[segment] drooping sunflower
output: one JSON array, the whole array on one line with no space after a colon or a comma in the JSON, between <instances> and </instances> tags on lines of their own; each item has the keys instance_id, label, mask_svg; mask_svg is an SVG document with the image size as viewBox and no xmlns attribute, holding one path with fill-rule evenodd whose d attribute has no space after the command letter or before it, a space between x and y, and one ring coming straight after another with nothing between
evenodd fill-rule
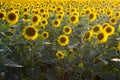
<instances>
[{"instance_id":1,"label":"drooping sunflower","mask_svg":"<svg viewBox=\"0 0 120 80\"><path fill-rule=\"evenodd\" d=\"M54 27L59 27L61 23L61 20L57 19L55 20L53 20L52 23Z\"/></svg>"},{"instance_id":2,"label":"drooping sunflower","mask_svg":"<svg viewBox=\"0 0 120 80\"><path fill-rule=\"evenodd\" d=\"M63 59L65 57L64 53L60 50L59 49L56 53L56 57L59 59Z\"/></svg>"},{"instance_id":3,"label":"drooping sunflower","mask_svg":"<svg viewBox=\"0 0 120 80\"><path fill-rule=\"evenodd\" d=\"M116 17L111 17L110 19L110 23L114 25L118 22L117 21Z\"/></svg>"},{"instance_id":4,"label":"drooping sunflower","mask_svg":"<svg viewBox=\"0 0 120 80\"><path fill-rule=\"evenodd\" d=\"M91 22L95 21L97 17L95 12L91 12L88 16L90 22Z\"/></svg>"},{"instance_id":5,"label":"drooping sunflower","mask_svg":"<svg viewBox=\"0 0 120 80\"><path fill-rule=\"evenodd\" d=\"M115 28L112 26L108 26L104 28L104 30L107 34L109 36L113 35L115 31Z\"/></svg>"},{"instance_id":6,"label":"drooping sunflower","mask_svg":"<svg viewBox=\"0 0 120 80\"><path fill-rule=\"evenodd\" d=\"M74 25L75 24L79 22L78 16L74 15L72 15L71 17L70 15L69 22Z\"/></svg>"},{"instance_id":7,"label":"drooping sunflower","mask_svg":"<svg viewBox=\"0 0 120 80\"><path fill-rule=\"evenodd\" d=\"M99 44L105 43L108 39L108 35L103 31L101 32L97 35L97 39Z\"/></svg>"},{"instance_id":8,"label":"drooping sunflower","mask_svg":"<svg viewBox=\"0 0 120 80\"><path fill-rule=\"evenodd\" d=\"M99 24L95 25L94 25L92 29L93 33L93 34L97 35L96 34L102 31L102 26Z\"/></svg>"},{"instance_id":9,"label":"drooping sunflower","mask_svg":"<svg viewBox=\"0 0 120 80\"><path fill-rule=\"evenodd\" d=\"M46 39L49 37L49 33L46 31L45 30L42 34L42 36L45 40Z\"/></svg>"},{"instance_id":10,"label":"drooping sunflower","mask_svg":"<svg viewBox=\"0 0 120 80\"><path fill-rule=\"evenodd\" d=\"M16 24L18 22L19 16L13 11L11 11L7 13L7 17L6 18L8 23L12 24Z\"/></svg>"},{"instance_id":11,"label":"drooping sunflower","mask_svg":"<svg viewBox=\"0 0 120 80\"><path fill-rule=\"evenodd\" d=\"M65 46L69 44L69 37L68 36L63 34L64 35L61 35L59 36L57 41L60 46Z\"/></svg>"},{"instance_id":12,"label":"drooping sunflower","mask_svg":"<svg viewBox=\"0 0 120 80\"><path fill-rule=\"evenodd\" d=\"M93 34L93 32L94 31L90 30L86 32L84 36L84 41L90 41Z\"/></svg>"},{"instance_id":13,"label":"drooping sunflower","mask_svg":"<svg viewBox=\"0 0 120 80\"><path fill-rule=\"evenodd\" d=\"M64 34L71 34L72 32L72 28L69 26L64 26L63 29Z\"/></svg>"},{"instance_id":14,"label":"drooping sunflower","mask_svg":"<svg viewBox=\"0 0 120 80\"><path fill-rule=\"evenodd\" d=\"M35 40L38 36L38 30L34 28L36 27L30 26L25 26L25 27L22 32L22 35L26 38L24 39L31 40Z\"/></svg>"},{"instance_id":15,"label":"drooping sunflower","mask_svg":"<svg viewBox=\"0 0 120 80\"><path fill-rule=\"evenodd\" d=\"M34 14L33 18L32 19L32 25L35 26L39 24L40 20L40 16L38 14Z\"/></svg>"}]
</instances>

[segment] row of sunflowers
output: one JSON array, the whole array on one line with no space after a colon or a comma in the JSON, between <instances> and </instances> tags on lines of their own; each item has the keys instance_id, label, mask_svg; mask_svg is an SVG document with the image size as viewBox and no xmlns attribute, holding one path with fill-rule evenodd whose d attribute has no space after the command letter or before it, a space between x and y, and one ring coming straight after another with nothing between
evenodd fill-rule
<instances>
[{"instance_id":1,"label":"row of sunflowers","mask_svg":"<svg viewBox=\"0 0 120 80\"><path fill-rule=\"evenodd\" d=\"M120 4L119 0L24 0L26 1L20 0L0 0L0 79L11 80L69 80L120 80L120 74L119 70L120 64L119 65L120 51ZM17 72L15 70L16 68Z\"/></svg>"}]
</instances>

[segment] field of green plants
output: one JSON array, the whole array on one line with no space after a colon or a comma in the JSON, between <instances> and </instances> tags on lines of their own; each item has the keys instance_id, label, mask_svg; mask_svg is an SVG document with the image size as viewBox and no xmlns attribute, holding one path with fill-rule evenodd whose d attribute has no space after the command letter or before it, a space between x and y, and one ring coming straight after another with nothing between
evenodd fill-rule
<instances>
[{"instance_id":1,"label":"field of green plants","mask_svg":"<svg viewBox=\"0 0 120 80\"><path fill-rule=\"evenodd\" d=\"M120 0L0 0L0 80L120 80Z\"/></svg>"}]
</instances>

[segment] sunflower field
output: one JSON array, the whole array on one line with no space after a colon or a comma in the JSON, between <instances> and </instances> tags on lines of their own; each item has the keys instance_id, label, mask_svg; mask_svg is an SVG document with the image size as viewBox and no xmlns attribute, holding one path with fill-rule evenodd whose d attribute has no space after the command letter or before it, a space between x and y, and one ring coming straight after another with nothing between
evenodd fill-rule
<instances>
[{"instance_id":1,"label":"sunflower field","mask_svg":"<svg viewBox=\"0 0 120 80\"><path fill-rule=\"evenodd\" d=\"M120 0L0 0L0 80L120 80Z\"/></svg>"}]
</instances>

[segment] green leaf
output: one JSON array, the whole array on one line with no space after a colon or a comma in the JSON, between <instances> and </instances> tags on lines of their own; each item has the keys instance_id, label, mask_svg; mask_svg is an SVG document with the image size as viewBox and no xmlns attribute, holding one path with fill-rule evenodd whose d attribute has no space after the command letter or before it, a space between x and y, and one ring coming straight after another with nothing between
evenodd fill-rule
<instances>
[{"instance_id":1,"label":"green leaf","mask_svg":"<svg viewBox=\"0 0 120 80\"><path fill-rule=\"evenodd\" d=\"M52 69L48 69L47 73L46 74L47 79L50 80L57 80L55 71Z\"/></svg>"},{"instance_id":2,"label":"green leaf","mask_svg":"<svg viewBox=\"0 0 120 80\"><path fill-rule=\"evenodd\" d=\"M78 67L83 68L84 66L85 65L81 62L78 66Z\"/></svg>"}]
</instances>

